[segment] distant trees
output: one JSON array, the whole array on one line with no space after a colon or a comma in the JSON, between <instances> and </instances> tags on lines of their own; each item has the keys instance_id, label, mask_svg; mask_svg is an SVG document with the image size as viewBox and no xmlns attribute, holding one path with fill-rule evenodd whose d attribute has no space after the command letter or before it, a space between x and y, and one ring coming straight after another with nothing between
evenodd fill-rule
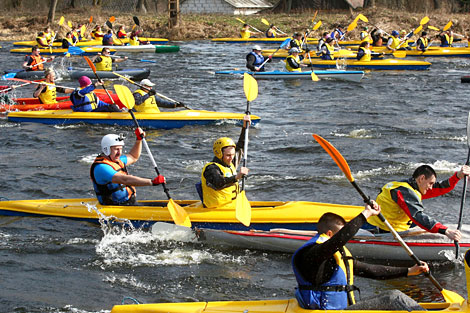
<instances>
[{"instance_id":1,"label":"distant trees","mask_svg":"<svg viewBox=\"0 0 470 313\"><path fill-rule=\"evenodd\" d=\"M47 23L50 24L52 24L55 16L56 7L57 7L58 0L50 0L50 4L49 11L47 19Z\"/></svg>"}]
</instances>

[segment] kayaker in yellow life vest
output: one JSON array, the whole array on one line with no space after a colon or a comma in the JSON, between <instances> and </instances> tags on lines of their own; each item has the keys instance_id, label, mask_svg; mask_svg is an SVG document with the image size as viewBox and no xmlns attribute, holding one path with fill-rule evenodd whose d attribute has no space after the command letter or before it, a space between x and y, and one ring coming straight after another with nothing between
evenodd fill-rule
<instances>
[{"instance_id":1,"label":"kayaker in yellow life vest","mask_svg":"<svg viewBox=\"0 0 470 313\"><path fill-rule=\"evenodd\" d=\"M275 38L277 35L276 29L274 25L275 24L271 24L269 28L266 31L266 37L269 38Z\"/></svg>"},{"instance_id":2,"label":"kayaker in yellow life vest","mask_svg":"<svg viewBox=\"0 0 470 313\"><path fill-rule=\"evenodd\" d=\"M246 24L245 23L240 31L240 37L243 39L247 39L251 37L255 37L253 36L254 32L250 31L250 25Z\"/></svg>"},{"instance_id":3,"label":"kayaker in yellow life vest","mask_svg":"<svg viewBox=\"0 0 470 313\"><path fill-rule=\"evenodd\" d=\"M399 37L399 32L395 30L393 30L391 34L391 36L388 40L387 45L386 45L389 50L395 51L399 49L399 44L400 46L401 41Z\"/></svg>"},{"instance_id":4,"label":"kayaker in yellow life vest","mask_svg":"<svg viewBox=\"0 0 470 313\"><path fill-rule=\"evenodd\" d=\"M292 37L292 38L289 43L287 48L289 49L294 48L294 47L300 49L298 50L302 51L302 44L303 42L302 37L302 33L298 32L295 32Z\"/></svg>"},{"instance_id":5,"label":"kayaker in yellow life vest","mask_svg":"<svg viewBox=\"0 0 470 313\"><path fill-rule=\"evenodd\" d=\"M401 33L399 48L399 50L411 50L411 48L408 43L409 38L408 37L409 35L411 39L412 33L408 33L404 30L402 30Z\"/></svg>"},{"instance_id":6,"label":"kayaker in yellow life vest","mask_svg":"<svg viewBox=\"0 0 470 313\"><path fill-rule=\"evenodd\" d=\"M453 38L453 33L451 30L447 30L447 31L441 33L435 36L441 41L440 47L451 47L454 41L458 41Z\"/></svg>"},{"instance_id":7,"label":"kayaker in yellow life vest","mask_svg":"<svg viewBox=\"0 0 470 313\"><path fill-rule=\"evenodd\" d=\"M55 74L53 69L49 68L45 70L45 80L44 82L48 84L40 84L37 88L33 94L34 98L39 98L41 104L56 104L56 92L70 94L75 90L72 88L55 87Z\"/></svg>"},{"instance_id":8,"label":"kayaker in yellow life vest","mask_svg":"<svg viewBox=\"0 0 470 313\"><path fill-rule=\"evenodd\" d=\"M323 60L334 60L334 54L335 50L334 46L335 42L334 38L328 37L322 47L320 52L321 54L320 58Z\"/></svg>"},{"instance_id":9,"label":"kayaker in yellow life vest","mask_svg":"<svg viewBox=\"0 0 470 313\"><path fill-rule=\"evenodd\" d=\"M99 53L95 56L91 58L91 62L92 60L96 65L96 70L101 71L112 71L112 67L113 63L119 63L124 61L128 59L127 57L122 58L118 57L114 58L111 56L110 49L108 48L103 48L101 53Z\"/></svg>"},{"instance_id":10,"label":"kayaker in yellow life vest","mask_svg":"<svg viewBox=\"0 0 470 313\"><path fill-rule=\"evenodd\" d=\"M429 45L429 41L427 37L427 32L423 31L421 34L421 35L416 42L416 50L419 51L426 51Z\"/></svg>"},{"instance_id":11,"label":"kayaker in yellow life vest","mask_svg":"<svg viewBox=\"0 0 470 313\"><path fill-rule=\"evenodd\" d=\"M48 45L52 45L53 41L54 38L55 40L55 33L50 27L46 27L44 32L46 40L47 40Z\"/></svg>"},{"instance_id":12,"label":"kayaker in yellow life vest","mask_svg":"<svg viewBox=\"0 0 470 313\"><path fill-rule=\"evenodd\" d=\"M241 162L245 140L245 134L247 123L251 123L250 115L245 115L242 129L237 145L231 138L225 137L217 139L213 145L213 150L214 156L213 160L204 166L201 175L201 184L202 190L198 190L203 201L204 206L208 208L234 207L237 197L245 194L240 194L240 190L238 182L244 176L248 175L249 169L242 166L237 174L237 168Z\"/></svg>"},{"instance_id":13,"label":"kayaker in yellow life vest","mask_svg":"<svg viewBox=\"0 0 470 313\"><path fill-rule=\"evenodd\" d=\"M404 277L430 271L428 265L422 261L420 266L416 265L412 267L396 267L364 263L353 258L351 254L345 245L356 234L367 219L380 213L380 208L373 200L373 207L366 205L364 210L356 217L347 223L344 218L334 213L326 213L322 215L317 224L318 233L295 252L292 258L292 266L298 284L295 295L300 307L311 310L376 310L410 311L423 309L419 304L398 290L387 291L384 295L375 295L368 299L361 299L357 304L353 292L359 289L354 286L354 275L363 276L368 278L381 279Z\"/></svg>"},{"instance_id":14,"label":"kayaker in yellow life vest","mask_svg":"<svg viewBox=\"0 0 470 313\"><path fill-rule=\"evenodd\" d=\"M439 233L448 237L449 239L459 241L462 233L458 230L453 230L443 225L431 217L424 213L424 208L422 200L443 195L453 190L459 180L470 174L470 167L465 165L461 169L449 178L440 182L436 182L437 175L432 167L428 165L422 165L415 170L411 178L403 181L395 181L387 183L382 189L376 200L382 208L382 212L384 216L395 230L399 232L408 230L413 224L431 233ZM389 232L388 228L378 217L372 217L368 219L368 223L374 226L377 231L382 232Z\"/></svg>"},{"instance_id":15,"label":"kayaker in yellow life vest","mask_svg":"<svg viewBox=\"0 0 470 313\"><path fill-rule=\"evenodd\" d=\"M364 61L366 62L371 61L371 57L372 53L370 49L370 45L369 41L362 41L360 45L356 57L358 61Z\"/></svg>"},{"instance_id":16,"label":"kayaker in yellow life vest","mask_svg":"<svg viewBox=\"0 0 470 313\"><path fill-rule=\"evenodd\" d=\"M140 158L142 147L142 140L145 136L145 132L140 128L135 129L136 141L128 154L123 154L124 139L122 135L110 134L103 137L101 141L101 152L95 160L90 169L90 176L98 201L103 205L137 205L135 187L146 186L155 186L166 182L164 175L159 175L152 179L135 176L128 173L127 167L137 162Z\"/></svg>"},{"instance_id":17,"label":"kayaker in yellow life vest","mask_svg":"<svg viewBox=\"0 0 470 313\"><path fill-rule=\"evenodd\" d=\"M144 45L149 44L149 41L145 41L141 40L138 36L143 32L140 30L133 30L130 35L129 38L129 45L133 46Z\"/></svg>"},{"instance_id":18,"label":"kayaker in yellow life vest","mask_svg":"<svg viewBox=\"0 0 470 313\"><path fill-rule=\"evenodd\" d=\"M45 62L49 62L55 59L55 56L51 56L50 58L43 58L40 54L40 49L38 46L34 46L33 48L32 46L32 53L30 56L26 56L23 64L23 68L27 71L40 71L44 70L44 64Z\"/></svg>"},{"instance_id":19,"label":"kayaker in yellow life vest","mask_svg":"<svg viewBox=\"0 0 470 313\"><path fill-rule=\"evenodd\" d=\"M104 35L104 34L101 29L101 26L97 24L90 34L93 39L97 40L101 40Z\"/></svg>"},{"instance_id":20,"label":"kayaker in yellow life vest","mask_svg":"<svg viewBox=\"0 0 470 313\"><path fill-rule=\"evenodd\" d=\"M135 101L135 105L133 109L135 112L148 113L160 113L159 107L170 108L184 107L184 104L181 102L174 102L166 100L160 97L156 96L156 91L151 88L156 85L148 79L143 79L140 83L141 88L135 91L133 94Z\"/></svg>"},{"instance_id":21,"label":"kayaker in yellow life vest","mask_svg":"<svg viewBox=\"0 0 470 313\"><path fill-rule=\"evenodd\" d=\"M40 48L49 47L49 44L47 39L45 33L41 31L42 32L39 32L36 38L36 42L37 44Z\"/></svg>"},{"instance_id":22,"label":"kayaker in yellow life vest","mask_svg":"<svg viewBox=\"0 0 470 313\"><path fill-rule=\"evenodd\" d=\"M294 47L289 50L289 54L286 59L285 64L287 71L292 72L300 72L302 71L301 67L307 67L307 65L301 62L304 58L303 54L302 56L299 55L300 51L298 48Z\"/></svg>"},{"instance_id":23,"label":"kayaker in yellow life vest","mask_svg":"<svg viewBox=\"0 0 470 313\"><path fill-rule=\"evenodd\" d=\"M74 42L72 36L72 32L68 31L70 32L67 32L65 38L62 39L62 47L63 49L67 49L71 46L74 46Z\"/></svg>"},{"instance_id":24,"label":"kayaker in yellow life vest","mask_svg":"<svg viewBox=\"0 0 470 313\"><path fill-rule=\"evenodd\" d=\"M360 34L360 38L361 42L368 41L368 43L371 39L371 37L369 33L368 32L368 27L366 27L368 26L364 27Z\"/></svg>"}]
</instances>

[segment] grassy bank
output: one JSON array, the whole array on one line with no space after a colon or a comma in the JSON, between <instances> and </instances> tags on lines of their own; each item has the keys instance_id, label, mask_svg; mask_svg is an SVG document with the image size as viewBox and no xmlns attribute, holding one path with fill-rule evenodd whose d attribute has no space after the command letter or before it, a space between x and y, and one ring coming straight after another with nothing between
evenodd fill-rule
<instances>
[{"instance_id":1,"label":"grassy bank","mask_svg":"<svg viewBox=\"0 0 470 313\"><path fill-rule=\"evenodd\" d=\"M339 23L347 27L358 13L364 14L369 20L369 25L359 22L358 26L351 34L351 38L357 38L361 27L375 25L390 33L393 29L410 31L419 25L419 21L426 15L431 19L428 25L442 28L451 20L453 24L452 30L459 34L465 35L470 32L470 15L458 14L451 15L434 12L426 14L420 13L399 12L381 9L370 9L355 12L354 16L350 15L349 11L339 12L319 12L315 21L322 20L322 25L316 33L317 37L322 31L331 31L335 25ZM241 24L234 15L206 14L202 15L181 15L180 25L172 30L167 28L167 15L138 15L145 32L144 36L167 38L171 40L187 40L206 39L222 37L237 37ZM34 17L27 15L12 15L0 17L0 40L34 40L38 31L43 30L46 25L46 16ZM268 27L261 22L262 17L290 35L295 31L304 31L312 26L312 18L315 12L306 12L295 14L263 14L248 16L239 16L242 20L263 31ZM77 12L69 14L57 12L56 21L63 15L66 20L75 23L87 23L90 17L88 12ZM117 27L122 24L127 25L129 30L133 24L132 16L137 14L115 14L116 20L113 24ZM113 13L97 15L93 14L93 23L104 24ZM69 29L65 26L61 28L61 35ZM58 25L54 24L52 29L59 29Z\"/></svg>"}]
</instances>

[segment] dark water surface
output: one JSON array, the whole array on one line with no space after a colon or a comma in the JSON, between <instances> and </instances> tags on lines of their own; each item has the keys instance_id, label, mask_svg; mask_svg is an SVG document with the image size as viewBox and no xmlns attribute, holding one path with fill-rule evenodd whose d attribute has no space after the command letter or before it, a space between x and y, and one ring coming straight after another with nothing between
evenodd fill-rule
<instances>
[{"instance_id":1,"label":"dark water surface","mask_svg":"<svg viewBox=\"0 0 470 313\"><path fill-rule=\"evenodd\" d=\"M432 165L442 179L449 176L465 162L467 153L465 132L468 110L468 84L460 84L460 77L469 71L470 60L435 58L430 71L370 72L360 84L332 80L310 81L259 81L259 97L252 103L251 112L263 118L258 126L250 130L249 166L251 175L247 181L247 194L250 200L306 200L361 205L362 200L329 157L312 138L311 133L320 134L334 145L347 160L358 183L367 194L375 197L380 187L388 181L408 177L417 166L424 163ZM57 218L22 218L0 217L0 312L107 312L125 297L131 297L146 303L157 302L283 298L292 297L295 283L290 266L290 255L256 251L219 249L172 238L158 238L145 231L125 231ZM55 126L9 123L3 117L0 121L0 197L11 199L70 198L93 196L88 168L100 149L100 139L104 134L122 132L128 136L125 149L130 149L134 141L133 129L107 126ZM175 54L138 54L141 58L158 60L156 65L128 61L128 67L151 66L151 78L159 92L186 103L193 108L218 111L245 112L246 102L241 79L215 77L214 70L244 68L244 56L251 48L245 45L216 44L201 42L178 42L182 51ZM147 131L150 147L175 199L193 199L197 197L194 187L204 163L212 158L212 142L222 136L238 137L240 129L232 122L218 125ZM440 294L424 276L384 281L356 279L364 297L396 287L420 301L441 301ZM444 223L457 223L462 187L462 183L448 195L425 202L427 211ZM462 262L432 265L433 274L444 287L466 296L464 268ZM19 67L22 57L8 54L12 44L3 42L1 70ZM140 161L130 169L133 174L148 177L155 175L150 161L144 151ZM139 189L140 199L166 199L161 187ZM31 96L32 86L17 90L17 96ZM61 85L76 86L76 82L58 81ZM281 68L281 63L275 63L270 68Z\"/></svg>"}]
</instances>

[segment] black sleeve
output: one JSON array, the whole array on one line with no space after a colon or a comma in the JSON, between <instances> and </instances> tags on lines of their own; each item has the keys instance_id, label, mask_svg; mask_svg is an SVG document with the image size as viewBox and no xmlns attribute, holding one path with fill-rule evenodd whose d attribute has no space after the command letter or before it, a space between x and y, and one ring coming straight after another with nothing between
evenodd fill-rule
<instances>
[{"instance_id":1,"label":"black sleeve","mask_svg":"<svg viewBox=\"0 0 470 313\"><path fill-rule=\"evenodd\" d=\"M144 102L149 98L149 94L147 94L143 95L143 96L138 93L134 93L133 95L135 100L135 104L138 105L142 104Z\"/></svg>"},{"instance_id":2,"label":"black sleeve","mask_svg":"<svg viewBox=\"0 0 470 313\"><path fill-rule=\"evenodd\" d=\"M207 185L212 188L216 190L218 190L223 189L232 185L236 183L236 175L229 177L224 177L218 166L214 164L210 164L212 165L207 166L203 174L206 180Z\"/></svg>"},{"instance_id":3,"label":"black sleeve","mask_svg":"<svg viewBox=\"0 0 470 313\"><path fill-rule=\"evenodd\" d=\"M98 63L102 61L102 60L101 56L99 56L95 59L94 63Z\"/></svg>"},{"instance_id":4,"label":"black sleeve","mask_svg":"<svg viewBox=\"0 0 470 313\"><path fill-rule=\"evenodd\" d=\"M70 44L66 39L62 39L62 48L64 49L68 49L70 45Z\"/></svg>"},{"instance_id":5,"label":"black sleeve","mask_svg":"<svg viewBox=\"0 0 470 313\"><path fill-rule=\"evenodd\" d=\"M254 63L256 59L255 58L252 54L248 54L246 58L247 62L246 65L246 67L252 71L256 71L255 66L254 68Z\"/></svg>"},{"instance_id":6,"label":"black sleeve","mask_svg":"<svg viewBox=\"0 0 470 313\"><path fill-rule=\"evenodd\" d=\"M361 50L358 50L356 58L358 59L356 60L360 60L362 57L363 55L364 57L364 50L360 49Z\"/></svg>"},{"instance_id":7,"label":"black sleeve","mask_svg":"<svg viewBox=\"0 0 470 313\"><path fill-rule=\"evenodd\" d=\"M296 69L300 67L300 65L292 58L288 58L287 61L290 67L294 69Z\"/></svg>"},{"instance_id":8,"label":"black sleeve","mask_svg":"<svg viewBox=\"0 0 470 313\"><path fill-rule=\"evenodd\" d=\"M65 93L65 91L66 93L65 88L61 87L56 87L56 91L60 93Z\"/></svg>"},{"instance_id":9,"label":"black sleeve","mask_svg":"<svg viewBox=\"0 0 470 313\"><path fill-rule=\"evenodd\" d=\"M353 266L354 270L354 274L362 277L376 279L387 279L394 278L403 277L407 276L408 272L408 267L399 267L387 266L375 264L370 264L361 262L354 259L354 264Z\"/></svg>"}]
</instances>

